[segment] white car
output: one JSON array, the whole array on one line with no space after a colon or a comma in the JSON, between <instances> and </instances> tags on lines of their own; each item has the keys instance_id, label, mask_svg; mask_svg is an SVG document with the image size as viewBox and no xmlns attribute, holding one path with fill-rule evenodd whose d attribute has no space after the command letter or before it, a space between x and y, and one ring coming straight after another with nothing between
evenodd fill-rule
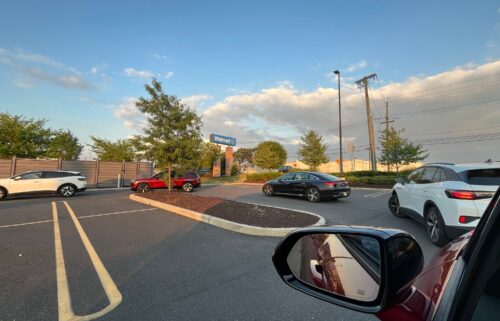
<instances>
[{"instance_id":1,"label":"white car","mask_svg":"<svg viewBox=\"0 0 500 321\"><path fill-rule=\"evenodd\" d=\"M475 227L500 184L500 163L490 163L462 164L441 163L429 164L414 171L406 178L398 178L389 201L389 207L393 215L400 217L410 217L423 224L432 243L439 246L446 244L449 240L459 236L469 231Z\"/></svg>"},{"instance_id":2,"label":"white car","mask_svg":"<svg viewBox=\"0 0 500 321\"><path fill-rule=\"evenodd\" d=\"M33 171L16 175L12 177L4 179L0 179L0 200L10 195L37 194L59 194L64 197L72 197L75 193L85 191L87 188L87 179L78 172L66 171Z\"/></svg>"}]
</instances>

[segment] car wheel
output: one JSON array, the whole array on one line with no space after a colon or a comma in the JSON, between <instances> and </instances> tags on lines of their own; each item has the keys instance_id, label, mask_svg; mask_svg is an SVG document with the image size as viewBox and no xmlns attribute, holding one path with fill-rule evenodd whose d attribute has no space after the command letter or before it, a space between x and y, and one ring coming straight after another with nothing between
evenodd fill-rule
<instances>
[{"instance_id":1,"label":"car wheel","mask_svg":"<svg viewBox=\"0 0 500 321\"><path fill-rule=\"evenodd\" d=\"M7 195L7 191L3 188L0 188L0 200L4 199Z\"/></svg>"},{"instance_id":2,"label":"car wheel","mask_svg":"<svg viewBox=\"0 0 500 321\"><path fill-rule=\"evenodd\" d=\"M319 202L320 200L320 193L319 189L315 187L310 187L312 188L307 189L306 194L307 199L311 202Z\"/></svg>"},{"instance_id":3,"label":"car wheel","mask_svg":"<svg viewBox=\"0 0 500 321\"><path fill-rule=\"evenodd\" d=\"M142 183L137 186L137 192L141 193L145 193L150 191L151 190L149 185L145 183Z\"/></svg>"},{"instance_id":4,"label":"car wheel","mask_svg":"<svg viewBox=\"0 0 500 321\"><path fill-rule=\"evenodd\" d=\"M189 182L187 182L183 184L182 187L185 192L192 192L193 188L193 184Z\"/></svg>"},{"instance_id":5,"label":"car wheel","mask_svg":"<svg viewBox=\"0 0 500 321\"><path fill-rule=\"evenodd\" d=\"M425 218L426 226L427 233L432 243L438 246L443 246L449 242L449 240L444 229L445 225L443 220L439 211L436 207L432 206L427 209L425 214Z\"/></svg>"},{"instance_id":6,"label":"car wheel","mask_svg":"<svg viewBox=\"0 0 500 321\"><path fill-rule=\"evenodd\" d=\"M76 193L76 189L74 185L70 184L65 184L59 188L59 194L64 197L72 197Z\"/></svg>"},{"instance_id":7,"label":"car wheel","mask_svg":"<svg viewBox=\"0 0 500 321\"><path fill-rule=\"evenodd\" d=\"M267 196L269 197L274 195L274 190L272 186L268 184L264 185L263 189L263 193Z\"/></svg>"},{"instance_id":8,"label":"car wheel","mask_svg":"<svg viewBox=\"0 0 500 321\"><path fill-rule=\"evenodd\" d=\"M391 212L391 213L397 217L406 217L406 215L402 213L401 212L400 205L398 197L396 193L393 193L391 197L389 198L388 205Z\"/></svg>"}]
</instances>

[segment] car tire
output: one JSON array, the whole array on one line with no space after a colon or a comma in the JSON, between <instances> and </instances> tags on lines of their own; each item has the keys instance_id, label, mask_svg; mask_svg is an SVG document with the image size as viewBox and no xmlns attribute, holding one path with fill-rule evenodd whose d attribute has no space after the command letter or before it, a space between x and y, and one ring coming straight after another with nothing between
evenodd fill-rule
<instances>
[{"instance_id":1,"label":"car tire","mask_svg":"<svg viewBox=\"0 0 500 321\"><path fill-rule=\"evenodd\" d=\"M262 190L265 196L270 197L274 195L274 189L271 184L268 184L264 185Z\"/></svg>"},{"instance_id":2,"label":"car tire","mask_svg":"<svg viewBox=\"0 0 500 321\"><path fill-rule=\"evenodd\" d=\"M311 187L306 190L306 197L308 200L309 201L314 203L319 202L321 201L320 193L319 189L315 187Z\"/></svg>"},{"instance_id":3,"label":"car tire","mask_svg":"<svg viewBox=\"0 0 500 321\"><path fill-rule=\"evenodd\" d=\"M193 184L189 182L187 182L182 185L182 189L186 192L188 192L188 193L193 191Z\"/></svg>"},{"instance_id":4,"label":"car tire","mask_svg":"<svg viewBox=\"0 0 500 321\"><path fill-rule=\"evenodd\" d=\"M449 239L446 234L444 221L438 208L434 206L429 206L425 212L425 225L427 233L430 239L433 244L441 247L448 243Z\"/></svg>"},{"instance_id":5,"label":"car tire","mask_svg":"<svg viewBox=\"0 0 500 321\"><path fill-rule=\"evenodd\" d=\"M396 193L393 193L389 199L388 201L388 205L391 212L394 216L402 218L407 217L405 214L401 213L399 199Z\"/></svg>"},{"instance_id":6,"label":"car tire","mask_svg":"<svg viewBox=\"0 0 500 321\"><path fill-rule=\"evenodd\" d=\"M65 184L61 186L60 186L57 193L63 197L71 197L75 195L76 191L76 187L72 184Z\"/></svg>"},{"instance_id":7,"label":"car tire","mask_svg":"<svg viewBox=\"0 0 500 321\"><path fill-rule=\"evenodd\" d=\"M137 187L137 192L140 193L145 193L150 191L151 189L149 185L145 183L140 183Z\"/></svg>"},{"instance_id":8,"label":"car tire","mask_svg":"<svg viewBox=\"0 0 500 321\"><path fill-rule=\"evenodd\" d=\"M0 187L0 200L2 200L7 197L7 190L4 188Z\"/></svg>"}]
</instances>

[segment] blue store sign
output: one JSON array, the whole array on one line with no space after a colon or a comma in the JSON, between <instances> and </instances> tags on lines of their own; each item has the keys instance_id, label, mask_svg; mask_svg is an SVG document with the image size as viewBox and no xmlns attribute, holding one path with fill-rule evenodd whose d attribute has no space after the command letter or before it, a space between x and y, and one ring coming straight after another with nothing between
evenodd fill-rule
<instances>
[{"instance_id":1,"label":"blue store sign","mask_svg":"<svg viewBox=\"0 0 500 321\"><path fill-rule=\"evenodd\" d=\"M231 146L235 146L236 144L236 138L229 137L215 134L210 134L210 142L218 144L226 145Z\"/></svg>"}]
</instances>

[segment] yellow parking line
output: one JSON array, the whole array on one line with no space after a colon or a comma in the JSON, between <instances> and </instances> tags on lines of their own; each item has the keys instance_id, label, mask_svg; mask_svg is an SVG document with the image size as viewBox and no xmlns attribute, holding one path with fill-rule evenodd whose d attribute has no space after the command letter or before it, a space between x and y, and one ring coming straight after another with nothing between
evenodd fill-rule
<instances>
[{"instance_id":1,"label":"yellow parking line","mask_svg":"<svg viewBox=\"0 0 500 321\"><path fill-rule=\"evenodd\" d=\"M79 320L92 320L102 316L109 312L118 306L122 300L122 296L103 264L72 209L65 200L63 202L69 213L84 245L89 255L110 303L108 306L101 310L91 314L82 316L78 316L73 313L68 281L65 268L63 251L56 203L52 202L54 225L56 265L59 321Z\"/></svg>"}]
</instances>

